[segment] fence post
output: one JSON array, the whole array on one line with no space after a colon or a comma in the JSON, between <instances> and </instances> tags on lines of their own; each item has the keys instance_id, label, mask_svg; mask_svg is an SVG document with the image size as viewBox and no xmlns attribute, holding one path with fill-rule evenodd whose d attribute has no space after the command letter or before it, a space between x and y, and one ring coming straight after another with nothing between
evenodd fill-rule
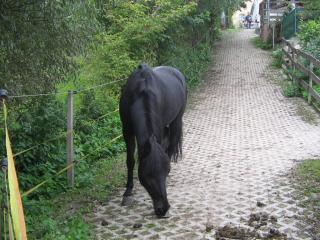
<instances>
[{"instance_id":1,"label":"fence post","mask_svg":"<svg viewBox=\"0 0 320 240\"><path fill-rule=\"evenodd\" d=\"M73 91L68 91L67 108L67 166L68 166L74 162L74 158L73 139ZM71 166L67 171L67 178L69 188L74 186L74 166Z\"/></svg>"},{"instance_id":2,"label":"fence post","mask_svg":"<svg viewBox=\"0 0 320 240\"><path fill-rule=\"evenodd\" d=\"M272 47L274 50L275 46L275 24L277 23L273 22L272 25Z\"/></svg>"},{"instance_id":3,"label":"fence post","mask_svg":"<svg viewBox=\"0 0 320 240\"><path fill-rule=\"evenodd\" d=\"M296 8L294 10L294 34L298 33L297 32L297 21Z\"/></svg>"},{"instance_id":4,"label":"fence post","mask_svg":"<svg viewBox=\"0 0 320 240\"><path fill-rule=\"evenodd\" d=\"M293 71L292 73L292 77L293 83L299 84L298 83L298 79L296 77L296 70L295 63L297 59L296 58L295 54L295 50L291 44L290 47L290 48L292 52L292 59L291 66Z\"/></svg>"},{"instance_id":5,"label":"fence post","mask_svg":"<svg viewBox=\"0 0 320 240\"><path fill-rule=\"evenodd\" d=\"M308 98L308 104L311 104L312 98L311 94L311 90L313 87L313 82L311 77L309 73L309 83ZM313 71L313 64L314 63L310 62L309 69L312 73Z\"/></svg>"}]
</instances>

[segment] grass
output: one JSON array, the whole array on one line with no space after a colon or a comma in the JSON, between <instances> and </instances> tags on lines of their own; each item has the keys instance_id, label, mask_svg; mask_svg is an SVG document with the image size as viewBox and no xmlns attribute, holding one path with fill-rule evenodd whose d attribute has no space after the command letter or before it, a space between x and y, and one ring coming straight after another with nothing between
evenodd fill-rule
<instances>
[{"instance_id":1,"label":"grass","mask_svg":"<svg viewBox=\"0 0 320 240\"><path fill-rule=\"evenodd\" d=\"M27 219L27 223L28 235L30 239L71 239L92 239L92 232L93 226L88 219L92 218L93 209L97 203L106 201L111 194L113 192L125 184L125 156L122 154L114 158L102 159L98 162L92 163L93 165L83 164L87 166L78 166L75 170L77 174L75 182L80 180L76 179L81 177L81 184L73 189L59 195L55 199L24 200L25 212Z\"/></svg>"},{"instance_id":2,"label":"grass","mask_svg":"<svg viewBox=\"0 0 320 240\"><path fill-rule=\"evenodd\" d=\"M225 28L225 32L236 32L240 31L240 28L238 28L232 27L234 28L231 27L226 29Z\"/></svg>"},{"instance_id":3,"label":"grass","mask_svg":"<svg viewBox=\"0 0 320 240\"><path fill-rule=\"evenodd\" d=\"M281 48L278 49L272 52L272 67L279 68L283 67L282 66L283 60L282 61L283 55L283 53Z\"/></svg>"},{"instance_id":4,"label":"grass","mask_svg":"<svg viewBox=\"0 0 320 240\"><path fill-rule=\"evenodd\" d=\"M320 196L320 160L307 160L298 166L297 171L299 185L301 194L307 198L307 200L303 200L302 204L314 215L311 219L309 215L307 220L312 228L311 233L315 236L320 236Z\"/></svg>"},{"instance_id":5,"label":"grass","mask_svg":"<svg viewBox=\"0 0 320 240\"><path fill-rule=\"evenodd\" d=\"M284 80L281 85L284 97L297 97L301 96L300 89L298 85L294 82L292 81Z\"/></svg>"},{"instance_id":6,"label":"grass","mask_svg":"<svg viewBox=\"0 0 320 240\"><path fill-rule=\"evenodd\" d=\"M313 193L311 192L320 193L320 160L307 160L300 165L298 169L298 175L302 177L305 180L307 193Z\"/></svg>"},{"instance_id":7,"label":"grass","mask_svg":"<svg viewBox=\"0 0 320 240\"><path fill-rule=\"evenodd\" d=\"M260 48L264 50L268 50L272 49L272 44L264 41L259 37L255 37L250 40L253 45L258 48Z\"/></svg>"},{"instance_id":8,"label":"grass","mask_svg":"<svg viewBox=\"0 0 320 240\"><path fill-rule=\"evenodd\" d=\"M299 102L297 105L297 113L304 121L309 123L310 124L317 125L318 123L318 119L319 117L313 109L308 106L307 103L303 102Z\"/></svg>"}]
</instances>

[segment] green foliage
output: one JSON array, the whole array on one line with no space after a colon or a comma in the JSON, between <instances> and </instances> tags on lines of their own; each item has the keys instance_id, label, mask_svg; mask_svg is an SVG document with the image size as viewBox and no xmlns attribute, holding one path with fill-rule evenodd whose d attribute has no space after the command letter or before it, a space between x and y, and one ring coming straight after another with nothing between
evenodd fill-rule
<instances>
[{"instance_id":1,"label":"green foliage","mask_svg":"<svg viewBox=\"0 0 320 240\"><path fill-rule=\"evenodd\" d=\"M264 41L259 37L255 37L251 39L252 44L253 44L258 48L260 48L264 50L268 50L272 49L272 44Z\"/></svg>"},{"instance_id":2,"label":"green foliage","mask_svg":"<svg viewBox=\"0 0 320 240\"><path fill-rule=\"evenodd\" d=\"M306 18L319 18L320 14L320 2L317 0L302 0L303 4L304 2L304 7Z\"/></svg>"},{"instance_id":3,"label":"green foliage","mask_svg":"<svg viewBox=\"0 0 320 240\"><path fill-rule=\"evenodd\" d=\"M278 49L272 52L273 61L272 62L272 66L277 68L281 68L283 60L282 61L283 55L282 49Z\"/></svg>"},{"instance_id":4,"label":"green foliage","mask_svg":"<svg viewBox=\"0 0 320 240\"><path fill-rule=\"evenodd\" d=\"M195 48L192 48L186 51L187 47L185 46L181 46L172 50L168 55L168 64L178 68L187 76L188 87L192 87L196 86L199 82L200 77L206 72L207 65L211 60L210 48L210 44L204 43L199 45Z\"/></svg>"},{"instance_id":5,"label":"green foliage","mask_svg":"<svg viewBox=\"0 0 320 240\"><path fill-rule=\"evenodd\" d=\"M81 215L70 216L65 219L61 219L61 223L55 219L55 213L56 209L50 202L43 200L41 202L37 201L25 201L26 216L27 226L30 226L28 230L29 230L28 235L34 239L42 239L47 240L56 239L63 240L84 239L82 240L90 239L90 228L81 216ZM32 214L31 218L28 213Z\"/></svg>"},{"instance_id":6,"label":"green foliage","mask_svg":"<svg viewBox=\"0 0 320 240\"><path fill-rule=\"evenodd\" d=\"M44 144L20 155L15 158L16 167L19 174L20 185L23 191L30 188L39 182L40 179L49 177L65 164L65 141L62 134L64 131L66 119L65 118L64 106L60 103L56 102L53 98L44 97L32 101L32 107L27 103L18 107L12 107L9 102L9 117L8 121L12 145L14 153L18 153L44 142ZM42 193L50 195L55 193L54 189L48 189L44 188ZM49 139L58 138L51 142L46 142L49 140ZM1 131L0 134L3 136L5 132ZM3 138L0 144L4 145ZM1 155L6 155L3 151Z\"/></svg>"},{"instance_id":7,"label":"green foliage","mask_svg":"<svg viewBox=\"0 0 320 240\"><path fill-rule=\"evenodd\" d=\"M84 216L90 214L95 206L95 202L105 201L108 196L120 186L123 186L125 182L125 172L124 154L117 157L99 159L99 161L86 161L76 166L75 171L76 175L75 177L76 187L66 193L47 199L42 197L40 201L31 199L23 199L27 224L28 235L30 239L43 239L47 240L56 239L92 239L91 232L91 225L85 221Z\"/></svg>"},{"instance_id":8,"label":"green foliage","mask_svg":"<svg viewBox=\"0 0 320 240\"><path fill-rule=\"evenodd\" d=\"M240 4L240 7L245 9L247 5L245 4L247 3L243 2Z\"/></svg>"},{"instance_id":9,"label":"green foliage","mask_svg":"<svg viewBox=\"0 0 320 240\"><path fill-rule=\"evenodd\" d=\"M289 97L296 97L301 96L300 89L298 85L298 84L295 83L291 81L287 81L289 82L285 82L282 87L283 92L284 96Z\"/></svg>"},{"instance_id":10,"label":"green foliage","mask_svg":"<svg viewBox=\"0 0 320 240\"><path fill-rule=\"evenodd\" d=\"M63 80L70 72L75 70L75 65L73 57L84 52L86 43L91 39L92 34L97 30L99 25L95 19L93 8L89 2L79 0L73 1L59 1L49 0L45 2L38 0L28 1L30 0L10 1L5 0L0 2L0 85L8 90L11 95L27 93L54 91L56 83Z\"/></svg>"},{"instance_id":11,"label":"green foliage","mask_svg":"<svg viewBox=\"0 0 320 240\"><path fill-rule=\"evenodd\" d=\"M304 50L312 55L318 59L320 59L320 34L319 36L320 28L320 20L311 20L301 24L300 29L300 31L298 35L299 39L301 42L303 49Z\"/></svg>"},{"instance_id":12,"label":"green foliage","mask_svg":"<svg viewBox=\"0 0 320 240\"><path fill-rule=\"evenodd\" d=\"M298 170L300 175L306 176L308 178L313 178L318 182L320 183L320 160L310 160L305 162L300 165ZM320 192L320 189L316 190L314 188L314 191L316 191Z\"/></svg>"},{"instance_id":13,"label":"green foliage","mask_svg":"<svg viewBox=\"0 0 320 240\"><path fill-rule=\"evenodd\" d=\"M318 83L317 85L313 85L313 87L319 95L320 93L320 86Z\"/></svg>"},{"instance_id":14,"label":"green foliage","mask_svg":"<svg viewBox=\"0 0 320 240\"><path fill-rule=\"evenodd\" d=\"M127 77L130 72L136 65L137 61L130 56L129 47L125 37L118 35L101 34L96 38L99 43L92 51L89 57L84 60L83 67L77 80L78 86L84 87L97 84L104 83L110 81L121 79Z\"/></svg>"},{"instance_id":15,"label":"green foliage","mask_svg":"<svg viewBox=\"0 0 320 240\"><path fill-rule=\"evenodd\" d=\"M311 218L307 217L306 221L308 222L311 231L314 236L318 236L320 233L319 222L320 224L320 213L318 209L320 205L320 160L306 160L298 166L297 171L297 177L299 190L299 194L302 200L301 203L303 207L308 209L309 211L314 213Z\"/></svg>"},{"instance_id":16,"label":"green foliage","mask_svg":"<svg viewBox=\"0 0 320 240\"><path fill-rule=\"evenodd\" d=\"M114 142L111 144L107 144L114 138L122 134L121 124L118 113L113 111L118 108L118 102L116 99L109 96L105 96L105 99L99 98L94 92L90 92L82 96L83 107L78 110L77 116L75 122L75 145L77 146L76 153L79 158L90 153L90 161L100 160L99 158L118 154L124 150L124 143L121 141ZM111 113L104 117L103 116L105 113Z\"/></svg>"},{"instance_id":17,"label":"green foliage","mask_svg":"<svg viewBox=\"0 0 320 240\"><path fill-rule=\"evenodd\" d=\"M312 39L318 35L319 35L320 29L320 24L318 21L312 20L310 21L308 21L302 24L300 28L301 28L300 31L299 38L303 43L307 43L311 41Z\"/></svg>"}]
</instances>

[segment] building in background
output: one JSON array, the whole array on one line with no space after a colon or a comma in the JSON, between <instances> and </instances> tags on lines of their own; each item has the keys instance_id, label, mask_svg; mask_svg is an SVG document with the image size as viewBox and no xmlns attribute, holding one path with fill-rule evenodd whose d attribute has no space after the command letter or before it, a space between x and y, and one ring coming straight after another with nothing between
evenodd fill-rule
<instances>
[{"instance_id":1,"label":"building in background","mask_svg":"<svg viewBox=\"0 0 320 240\"><path fill-rule=\"evenodd\" d=\"M286 32L289 28L293 30L290 30L290 36L294 35L297 31L298 27L298 23L296 13L301 9L303 5L301 1L295 0L263 0L260 4L259 9L259 13L261 16L260 37L265 41L271 41L276 42L280 40L284 32ZM287 21L285 20L288 15L295 15L291 18L293 19L290 23L282 24ZM293 35L291 32L293 31Z\"/></svg>"},{"instance_id":2,"label":"building in background","mask_svg":"<svg viewBox=\"0 0 320 240\"><path fill-rule=\"evenodd\" d=\"M251 6L251 11L250 15L252 16L253 23L256 28L259 28L260 26L260 19L259 8L261 0L260 1L258 0L254 0L253 3L252 8Z\"/></svg>"}]
</instances>

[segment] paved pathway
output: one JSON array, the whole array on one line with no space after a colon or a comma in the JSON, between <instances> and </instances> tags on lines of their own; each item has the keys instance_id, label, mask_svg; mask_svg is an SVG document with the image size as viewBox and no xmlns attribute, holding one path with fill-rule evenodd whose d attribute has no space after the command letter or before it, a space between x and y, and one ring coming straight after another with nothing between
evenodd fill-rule
<instances>
[{"instance_id":1,"label":"paved pathway","mask_svg":"<svg viewBox=\"0 0 320 240\"><path fill-rule=\"evenodd\" d=\"M214 64L209 70L208 79L194 95L194 101L185 114L184 157L177 164L173 164L168 183L168 198L172 207L169 219L157 219L154 215L150 199L140 184L136 183L134 207L120 207L122 191L105 205L98 208L95 214L97 219L105 219L109 225L103 226L97 221L97 239L189 239L219 239L216 235L219 226L238 227L238 235L242 236L241 227L249 229L252 233L242 239L250 239L254 232L263 236L272 229L285 233L289 239L308 239L307 228L299 218L305 212L298 205L292 194L294 192L287 174L297 161L306 159L319 157L320 127L306 122L296 113L297 106L295 102L282 96L280 88L271 81L279 73L267 74L271 60L270 54L254 47L249 41L253 36L252 30L245 30L238 32L226 33L215 49ZM135 229L132 224L142 223L142 227Z\"/></svg>"}]
</instances>

